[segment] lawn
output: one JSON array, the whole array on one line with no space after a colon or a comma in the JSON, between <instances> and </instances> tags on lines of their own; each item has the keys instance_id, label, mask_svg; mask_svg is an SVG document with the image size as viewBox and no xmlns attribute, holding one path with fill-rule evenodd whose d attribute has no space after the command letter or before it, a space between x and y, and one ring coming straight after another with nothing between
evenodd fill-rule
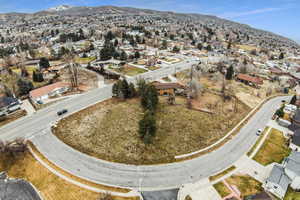
<instances>
[{"instance_id":1,"label":"lawn","mask_svg":"<svg viewBox=\"0 0 300 200\"><path fill-rule=\"evenodd\" d=\"M21 178L26 180L32 183L41 193L42 197L46 200L58 200L56 199L65 200L70 200L68 199L76 200L87 199L96 200L99 194L83 189L69 183L53 174L41 165L34 159L30 153L26 153L25 156L18 156L13 162L11 159L11 165L8 170L9 177L14 178ZM3 155L0 155L0 171L5 170L4 161Z\"/></svg>"},{"instance_id":2,"label":"lawn","mask_svg":"<svg viewBox=\"0 0 300 200\"><path fill-rule=\"evenodd\" d=\"M84 58L78 57L76 59L75 57L75 62L79 63L80 64L87 64L97 59L95 58L97 57L88 57Z\"/></svg>"},{"instance_id":3,"label":"lawn","mask_svg":"<svg viewBox=\"0 0 300 200\"><path fill-rule=\"evenodd\" d=\"M40 192L42 196L45 200L97 200L100 194L98 193L87 190L72 184L60 178L52 173L47 169L40 164L29 152L26 152L25 155L19 155L14 157L5 158L4 155L0 155L0 171L7 171L10 178L19 178L24 179L32 183ZM126 200L131 198L114 197L113 200Z\"/></svg>"},{"instance_id":4,"label":"lawn","mask_svg":"<svg viewBox=\"0 0 300 200\"><path fill-rule=\"evenodd\" d=\"M300 192L296 192L294 191L290 188L289 188L284 199L285 200L300 200Z\"/></svg>"},{"instance_id":5,"label":"lawn","mask_svg":"<svg viewBox=\"0 0 300 200\"><path fill-rule=\"evenodd\" d=\"M159 69L161 68L157 66L151 66L147 68L152 71Z\"/></svg>"},{"instance_id":6,"label":"lawn","mask_svg":"<svg viewBox=\"0 0 300 200\"><path fill-rule=\"evenodd\" d=\"M230 172L236 169L236 167L234 166L232 166L227 169L213 176L211 176L210 175L209 180L212 181L216 180L224 176Z\"/></svg>"},{"instance_id":7,"label":"lawn","mask_svg":"<svg viewBox=\"0 0 300 200\"><path fill-rule=\"evenodd\" d=\"M220 182L213 185L213 186L223 199L225 197L227 196L231 193L229 189L227 188L223 182Z\"/></svg>"},{"instance_id":8,"label":"lawn","mask_svg":"<svg viewBox=\"0 0 300 200\"><path fill-rule=\"evenodd\" d=\"M252 147L248 153L247 152L247 156L251 156L251 154L255 151L257 147L260 143L261 141L264 137L266 133L269 129L271 127L266 127L259 137L259 138L256 142Z\"/></svg>"},{"instance_id":9,"label":"lawn","mask_svg":"<svg viewBox=\"0 0 300 200\"><path fill-rule=\"evenodd\" d=\"M234 175L226 179L227 183L231 185L235 185L240 191L241 192L241 196L244 197L249 195L253 195L261 192L262 190L263 192L262 184L256 180L247 175Z\"/></svg>"},{"instance_id":10,"label":"lawn","mask_svg":"<svg viewBox=\"0 0 300 200\"><path fill-rule=\"evenodd\" d=\"M109 68L114 71L115 71L124 75L133 76L137 76L135 75L141 74L147 72L147 70L141 68L130 66L123 66L125 67L117 68Z\"/></svg>"},{"instance_id":11,"label":"lawn","mask_svg":"<svg viewBox=\"0 0 300 200\"><path fill-rule=\"evenodd\" d=\"M152 145L145 145L139 137L138 130L138 123L143 115L143 109L141 108L139 99L134 99L126 101L120 101L116 99L112 99L95 105L60 121L57 128L53 130L58 137L67 144L87 154L103 159L111 161L132 164L157 164L161 163L174 162L176 156L192 152L206 147L220 139L229 131L248 113L249 109L242 104L238 104L240 108L238 116L235 112L226 110L227 105L214 106L217 114L210 114L194 110L187 109L185 99L180 97L176 98L176 105L172 106L167 104L167 98L161 96L160 101L160 105L157 112L157 133ZM203 101L210 101L208 100L203 97ZM224 112L221 111L221 106Z\"/></svg>"},{"instance_id":12,"label":"lawn","mask_svg":"<svg viewBox=\"0 0 300 200\"><path fill-rule=\"evenodd\" d=\"M285 157L286 157L290 154L290 150L287 144L287 140L283 135L283 133L275 129L272 129L262 147L261 148L254 157L253 159L258 162L266 166L266 165L270 164L274 162L279 163L281 163Z\"/></svg>"}]
</instances>

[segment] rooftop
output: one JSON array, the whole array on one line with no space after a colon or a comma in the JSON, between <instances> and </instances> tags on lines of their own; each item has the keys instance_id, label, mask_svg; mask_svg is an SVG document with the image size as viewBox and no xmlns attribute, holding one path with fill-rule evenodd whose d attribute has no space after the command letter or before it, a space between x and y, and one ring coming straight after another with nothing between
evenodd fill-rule
<instances>
[{"instance_id":1,"label":"rooftop","mask_svg":"<svg viewBox=\"0 0 300 200\"><path fill-rule=\"evenodd\" d=\"M35 98L37 98L48 94L52 91L56 89L66 87L70 85L67 83L62 82L58 82L56 83L42 87L31 91L30 93L30 97Z\"/></svg>"}]
</instances>

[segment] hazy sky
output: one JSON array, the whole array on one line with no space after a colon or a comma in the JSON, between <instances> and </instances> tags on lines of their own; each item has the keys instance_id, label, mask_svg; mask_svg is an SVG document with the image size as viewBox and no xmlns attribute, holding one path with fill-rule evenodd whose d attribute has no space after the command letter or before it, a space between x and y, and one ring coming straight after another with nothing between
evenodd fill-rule
<instances>
[{"instance_id":1,"label":"hazy sky","mask_svg":"<svg viewBox=\"0 0 300 200\"><path fill-rule=\"evenodd\" d=\"M224 18L242 23L248 24L256 28L267 30L289 37L300 42L300 0L109 0L30 0L0 0L0 12L11 12L15 11L20 12L34 12L63 4L78 6L94 6L107 5L126 6L159 10L164 10L188 13L198 13L215 15Z\"/></svg>"}]
</instances>

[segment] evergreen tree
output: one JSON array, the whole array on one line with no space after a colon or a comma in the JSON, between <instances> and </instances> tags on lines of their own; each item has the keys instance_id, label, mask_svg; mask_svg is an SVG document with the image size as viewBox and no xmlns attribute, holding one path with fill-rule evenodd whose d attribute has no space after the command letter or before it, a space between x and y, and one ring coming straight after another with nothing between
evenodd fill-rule
<instances>
[{"instance_id":1,"label":"evergreen tree","mask_svg":"<svg viewBox=\"0 0 300 200\"><path fill-rule=\"evenodd\" d=\"M116 40L115 38L114 45L116 47L117 47L119 43L117 38Z\"/></svg>"},{"instance_id":2,"label":"evergreen tree","mask_svg":"<svg viewBox=\"0 0 300 200\"><path fill-rule=\"evenodd\" d=\"M141 103L144 109L152 111L156 110L158 103L158 96L156 88L152 85L147 85L144 92L143 93L141 97Z\"/></svg>"},{"instance_id":3,"label":"evergreen tree","mask_svg":"<svg viewBox=\"0 0 300 200\"><path fill-rule=\"evenodd\" d=\"M204 46L200 43L198 43L197 48L201 51L203 47Z\"/></svg>"},{"instance_id":4,"label":"evergreen tree","mask_svg":"<svg viewBox=\"0 0 300 200\"><path fill-rule=\"evenodd\" d=\"M32 82L24 79L19 79L17 82L17 84L19 88L19 95L25 95L29 94L30 91L34 88Z\"/></svg>"},{"instance_id":5,"label":"evergreen tree","mask_svg":"<svg viewBox=\"0 0 300 200\"><path fill-rule=\"evenodd\" d=\"M180 52L180 48L176 46L173 47L173 52L175 53L179 53Z\"/></svg>"},{"instance_id":6,"label":"evergreen tree","mask_svg":"<svg viewBox=\"0 0 300 200\"><path fill-rule=\"evenodd\" d=\"M130 96L129 91L129 85L126 79L125 78L122 82L121 87L121 91L123 95L123 96L125 99L129 98L129 94Z\"/></svg>"},{"instance_id":7,"label":"evergreen tree","mask_svg":"<svg viewBox=\"0 0 300 200\"><path fill-rule=\"evenodd\" d=\"M144 142L145 144L149 144L152 142L152 138L155 136L157 128L156 127L156 121L155 117L153 113L149 111L147 111L144 116L143 118L139 123L139 134L141 138Z\"/></svg>"},{"instance_id":8,"label":"evergreen tree","mask_svg":"<svg viewBox=\"0 0 300 200\"><path fill-rule=\"evenodd\" d=\"M42 69L46 69L50 67L49 60L47 58L43 57L40 59L39 65L41 70Z\"/></svg>"},{"instance_id":9,"label":"evergreen tree","mask_svg":"<svg viewBox=\"0 0 300 200\"><path fill-rule=\"evenodd\" d=\"M279 56L280 61L281 60L284 59L284 53L282 51Z\"/></svg>"},{"instance_id":10,"label":"evergreen tree","mask_svg":"<svg viewBox=\"0 0 300 200\"><path fill-rule=\"evenodd\" d=\"M122 51L120 56L120 60L125 61L129 58L128 57L125 51Z\"/></svg>"},{"instance_id":11,"label":"evergreen tree","mask_svg":"<svg viewBox=\"0 0 300 200\"><path fill-rule=\"evenodd\" d=\"M136 50L134 58L135 57L137 59L141 58L140 57L140 53L137 51Z\"/></svg>"},{"instance_id":12,"label":"evergreen tree","mask_svg":"<svg viewBox=\"0 0 300 200\"><path fill-rule=\"evenodd\" d=\"M294 95L291 100L290 103L290 104L295 105L295 104L297 100L297 99L296 95Z\"/></svg>"},{"instance_id":13,"label":"evergreen tree","mask_svg":"<svg viewBox=\"0 0 300 200\"><path fill-rule=\"evenodd\" d=\"M226 78L228 80L232 80L233 79L234 71L233 66L230 66L227 70L225 79Z\"/></svg>"},{"instance_id":14,"label":"evergreen tree","mask_svg":"<svg viewBox=\"0 0 300 200\"><path fill-rule=\"evenodd\" d=\"M168 48L168 44L166 40L163 40L162 45L162 49L167 49Z\"/></svg>"},{"instance_id":15,"label":"evergreen tree","mask_svg":"<svg viewBox=\"0 0 300 200\"><path fill-rule=\"evenodd\" d=\"M135 87L133 83L130 83L129 85L129 89L128 93L129 91L128 97L131 98L135 97L137 93Z\"/></svg>"}]
</instances>

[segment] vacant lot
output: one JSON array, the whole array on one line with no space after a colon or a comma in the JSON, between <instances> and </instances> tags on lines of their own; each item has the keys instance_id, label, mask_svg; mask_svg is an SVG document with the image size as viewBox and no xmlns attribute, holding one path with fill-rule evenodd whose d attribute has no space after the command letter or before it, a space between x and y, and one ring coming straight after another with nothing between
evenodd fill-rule
<instances>
[{"instance_id":1,"label":"vacant lot","mask_svg":"<svg viewBox=\"0 0 300 200\"><path fill-rule=\"evenodd\" d=\"M95 72L90 71L81 69L79 67L78 72L78 80L79 86L86 88L86 90L88 90L93 89L98 87L98 78ZM71 77L67 68L65 68L61 70L61 74L60 77L61 81L68 82L70 82L71 79L69 78Z\"/></svg>"},{"instance_id":2,"label":"vacant lot","mask_svg":"<svg viewBox=\"0 0 300 200\"><path fill-rule=\"evenodd\" d=\"M241 193L241 197L244 197L249 195L253 195L261 192L262 190L263 192L262 184L254 179L247 175L234 175L225 180L227 181L227 183L231 185L235 185L239 190Z\"/></svg>"},{"instance_id":3,"label":"vacant lot","mask_svg":"<svg viewBox=\"0 0 300 200\"><path fill-rule=\"evenodd\" d=\"M103 159L116 162L135 164L153 164L169 162L173 162L175 156L195 151L203 148L215 142L222 137L238 123L248 112L249 108L242 104L238 103L238 115L232 110L228 110L228 107L232 106L230 102L216 105L213 109L215 114L210 114L186 108L186 102L184 98L176 97L176 105L172 106L168 105L166 98L160 98L160 104L157 114L157 123L158 129L157 134L152 144L146 146L139 137L138 132L138 123L143 115L143 109L141 108L139 99L134 99L123 102L113 99L100 103L81 112L62 120L58 125L54 132L59 138L72 147L90 155ZM201 100L206 101L204 96Z\"/></svg>"},{"instance_id":4,"label":"vacant lot","mask_svg":"<svg viewBox=\"0 0 300 200\"><path fill-rule=\"evenodd\" d=\"M256 155L255 155L253 159L258 162L264 165L266 165L270 164L274 162L281 163L285 157L286 157L291 153L287 144L287 140L283 135L283 133L275 129L272 129L263 145Z\"/></svg>"}]
</instances>

